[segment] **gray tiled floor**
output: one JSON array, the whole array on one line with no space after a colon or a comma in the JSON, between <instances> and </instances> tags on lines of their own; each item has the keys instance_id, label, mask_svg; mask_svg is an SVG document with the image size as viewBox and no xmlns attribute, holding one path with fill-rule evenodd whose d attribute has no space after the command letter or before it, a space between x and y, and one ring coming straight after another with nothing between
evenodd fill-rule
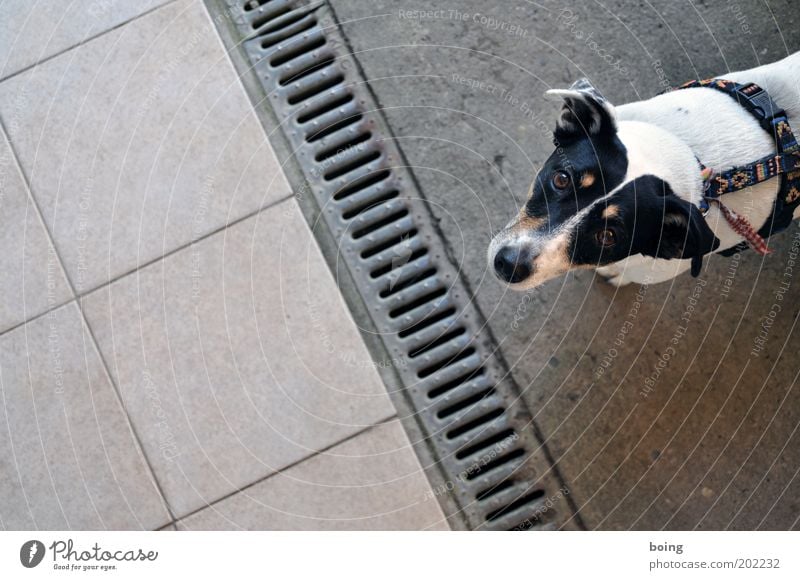
<instances>
[{"instance_id":1,"label":"gray tiled floor","mask_svg":"<svg viewBox=\"0 0 800 580\"><path fill-rule=\"evenodd\" d=\"M369 359L294 200L288 200L96 292L84 299L84 310L143 442L175 515L179 517L261 477L395 414L376 372L365 363Z\"/></svg>"},{"instance_id":2,"label":"gray tiled floor","mask_svg":"<svg viewBox=\"0 0 800 580\"><path fill-rule=\"evenodd\" d=\"M179 522L179 529L198 530L229 529L329 530L336 529L378 530L393 529L448 529L438 505L429 490L428 484L398 422L393 422L376 427L297 466L278 474Z\"/></svg>"},{"instance_id":3,"label":"gray tiled floor","mask_svg":"<svg viewBox=\"0 0 800 580\"><path fill-rule=\"evenodd\" d=\"M161 8L0 84L0 114L71 279L79 294L89 290L290 193L261 128L204 10L197 2L177 2Z\"/></svg>"},{"instance_id":4,"label":"gray tiled floor","mask_svg":"<svg viewBox=\"0 0 800 580\"><path fill-rule=\"evenodd\" d=\"M0 497L0 526L6 529L116 529L158 528L168 522L169 518L112 386L89 336L84 332L83 321L76 305L71 303L0 337Z\"/></svg>"},{"instance_id":5,"label":"gray tiled floor","mask_svg":"<svg viewBox=\"0 0 800 580\"><path fill-rule=\"evenodd\" d=\"M17 0L4 0L0 5L0 78L4 78L24 68L78 44L94 35L105 31L168 1L164 0Z\"/></svg>"},{"instance_id":6,"label":"gray tiled floor","mask_svg":"<svg viewBox=\"0 0 800 580\"><path fill-rule=\"evenodd\" d=\"M0 222L6 249L0 264L6 273L0 285L0 525L9 529L59 528L171 529L183 517L181 527L254 528L446 528L442 515L355 326L345 306L200 0L173 2L148 12L154 1L85 23L95 37L82 43L81 13L95 4L69 5L64 22L29 20L54 38L41 55L21 55L0 42L0 57L12 55L6 70L49 59L0 82L0 119L10 141L0 140ZM8 23L27 19L25 3L13 2L0 8Z\"/></svg>"},{"instance_id":7,"label":"gray tiled floor","mask_svg":"<svg viewBox=\"0 0 800 580\"><path fill-rule=\"evenodd\" d=\"M8 329L65 302L73 297L60 263L54 251L44 226L30 196L11 149L0 127L0 248L0 273L0 332Z\"/></svg>"}]
</instances>

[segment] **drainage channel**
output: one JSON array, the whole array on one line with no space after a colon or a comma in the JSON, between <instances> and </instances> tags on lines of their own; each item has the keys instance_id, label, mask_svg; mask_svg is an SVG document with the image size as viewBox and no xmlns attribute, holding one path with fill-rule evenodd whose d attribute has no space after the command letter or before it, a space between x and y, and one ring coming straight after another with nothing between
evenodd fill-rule
<instances>
[{"instance_id":1,"label":"drainage channel","mask_svg":"<svg viewBox=\"0 0 800 580\"><path fill-rule=\"evenodd\" d=\"M423 199L340 31L328 3L297 0L206 0L224 39L237 47L231 51L239 70L258 82L245 83L258 109L270 106L316 203L318 214L329 229L362 302L348 300L352 309L365 308L390 360L403 360L404 364L378 368L387 383L402 387L392 394L399 408L409 411L403 421L423 461L439 501L454 527L487 530L575 528L573 512L565 489L499 356L451 260ZM262 94L252 94L254 85L260 86Z\"/></svg>"}]
</instances>

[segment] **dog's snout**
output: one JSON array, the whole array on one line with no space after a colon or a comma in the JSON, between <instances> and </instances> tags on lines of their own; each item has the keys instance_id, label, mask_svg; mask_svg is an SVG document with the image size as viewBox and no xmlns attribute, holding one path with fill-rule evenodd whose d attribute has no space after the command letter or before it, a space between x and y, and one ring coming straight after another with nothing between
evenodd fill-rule
<instances>
[{"instance_id":1,"label":"dog's snout","mask_svg":"<svg viewBox=\"0 0 800 580\"><path fill-rule=\"evenodd\" d=\"M506 246L502 246L494 257L494 268L497 275L501 280L512 284L521 282L528 278L532 272L531 259L530 253L525 247Z\"/></svg>"}]
</instances>

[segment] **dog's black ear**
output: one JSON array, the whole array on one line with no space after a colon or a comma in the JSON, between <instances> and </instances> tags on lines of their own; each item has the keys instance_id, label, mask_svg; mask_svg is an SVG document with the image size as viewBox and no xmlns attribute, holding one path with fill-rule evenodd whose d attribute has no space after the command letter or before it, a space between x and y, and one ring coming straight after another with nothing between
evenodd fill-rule
<instances>
[{"instance_id":1,"label":"dog's black ear","mask_svg":"<svg viewBox=\"0 0 800 580\"><path fill-rule=\"evenodd\" d=\"M593 137L605 135L613 135L616 131L616 116L614 108L587 79L583 78L572 84L569 89L562 89L548 90L546 96L563 98L564 102L554 133L556 140L562 143L585 136Z\"/></svg>"},{"instance_id":2,"label":"dog's black ear","mask_svg":"<svg viewBox=\"0 0 800 580\"><path fill-rule=\"evenodd\" d=\"M700 274L703 256L716 250L720 246L720 241L708 225L700 210L693 204L674 195L670 194L665 197L665 207L661 237L661 249L659 257L692 259L691 268L691 276L696 277Z\"/></svg>"},{"instance_id":3,"label":"dog's black ear","mask_svg":"<svg viewBox=\"0 0 800 580\"><path fill-rule=\"evenodd\" d=\"M700 274L703 256L719 248L720 241L712 231L698 207L676 195L668 184L661 179L650 174L637 178L625 187L633 186L637 208L636 212L640 222L636 227L637 233L634 245L645 255L666 259L692 259L691 274L696 277Z\"/></svg>"}]
</instances>

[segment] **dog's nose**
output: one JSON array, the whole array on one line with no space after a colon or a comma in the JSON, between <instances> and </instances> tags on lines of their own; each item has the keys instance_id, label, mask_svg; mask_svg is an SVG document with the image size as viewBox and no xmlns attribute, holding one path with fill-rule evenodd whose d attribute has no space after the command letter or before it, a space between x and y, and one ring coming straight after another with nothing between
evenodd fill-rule
<instances>
[{"instance_id":1,"label":"dog's nose","mask_svg":"<svg viewBox=\"0 0 800 580\"><path fill-rule=\"evenodd\" d=\"M497 275L501 280L512 284L521 282L530 276L532 270L530 256L529 252L524 248L509 246L503 246L497 253L494 259L494 268Z\"/></svg>"}]
</instances>

